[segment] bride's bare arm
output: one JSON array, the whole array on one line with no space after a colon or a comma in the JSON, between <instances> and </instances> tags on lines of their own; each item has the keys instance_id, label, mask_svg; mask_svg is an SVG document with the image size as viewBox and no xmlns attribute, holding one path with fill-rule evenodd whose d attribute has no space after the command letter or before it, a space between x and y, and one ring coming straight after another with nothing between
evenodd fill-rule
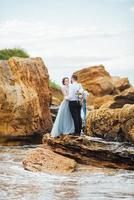
<instances>
[{"instance_id":1,"label":"bride's bare arm","mask_svg":"<svg viewBox=\"0 0 134 200\"><path fill-rule=\"evenodd\" d=\"M65 98L68 94L65 88L64 87L62 88L61 89L62 92L63 94Z\"/></svg>"}]
</instances>

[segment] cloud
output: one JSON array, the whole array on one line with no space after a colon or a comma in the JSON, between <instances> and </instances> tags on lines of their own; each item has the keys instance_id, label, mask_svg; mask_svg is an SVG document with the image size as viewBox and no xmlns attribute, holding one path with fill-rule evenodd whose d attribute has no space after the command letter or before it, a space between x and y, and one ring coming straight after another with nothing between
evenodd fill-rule
<instances>
[{"instance_id":1,"label":"cloud","mask_svg":"<svg viewBox=\"0 0 134 200\"><path fill-rule=\"evenodd\" d=\"M123 28L112 28L110 27L106 29L102 27L94 26L79 27L79 26L70 27L56 26L51 26L42 22L38 22L32 23L28 21L12 20L7 21L0 23L0 49L5 48L21 47L25 49L29 52L31 56L40 56L44 57L52 56L50 57L61 56L85 56L85 55L90 57L95 58L98 50L97 45L101 46L100 41L105 39L104 43L112 38L116 38L130 33L130 30ZM92 48L92 53L90 49L90 48Z\"/></svg>"},{"instance_id":2,"label":"cloud","mask_svg":"<svg viewBox=\"0 0 134 200\"><path fill-rule=\"evenodd\" d=\"M99 63L103 63L105 61L109 61L115 59L116 59L116 57L100 56L53 56L51 60L51 57L47 57L48 61L49 60L51 61L49 62L51 66L53 66L54 69L56 63L58 65L59 62L60 64L59 68L60 66L61 68L64 64L64 66L73 67L71 66L76 67L77 64L77 66L88 65L93 62L96 63L94 62Z\"/></svg>"},{"instance_id":3,"label":"cloud","mask_svg":"<svg viewBox=\"0 0 134 200\"><path fill-rule=\"evenodd\" d=\"M109 1L119 3L127 3L131 1L132 0L106 0Z\"/></svg>"},{"instance_id":4,"label":"cloud","mask_svg":"<svg viewBox=\"0 0 134 200\"><path fill-rule=\"evenodd\" d=\"M26 46L31 45L37 43L45 44L46 41L46 43L55 41L55 40L59 42L65 40L80 40L89 38L94 37L101 37L99 38L108 37L114 37L121 36L119 35L125 33L126 30L121 28L116 29L112 29L110 28L106 30L102 27L93 26L83 27L62 27L45 25L43 22L38 22L32 23L24 21L12 20L9 21L3 22L0 23L0 40L1 48L3 47L17 45L22 45Z\"/></svg>"},{"instance_id":5,"label":"cloud","mask_svg":"<svg viewBox=\"0 0 134 200\"><path fill-rule=\"evenodd\" d=\"M43 57L48 67L49 71L51 77L58 82L62 76L64 76L67 72L70 74L74 71L79 69L85 66L90 66L100 64L108 65L110 70L113 72L120 73L121 69L125 74L126 72L125 68L129 66L133 66L133 62L132 57L127 57L127 61L122 57L126 58L125 54L128 50L128 56L130 55L130 51L132 51L133 40L132 39L134 34L133 31L125 27L121 27L115 28L116 27L111 27L87 26L69 26L71 27L63 26L51 26L44 22L39 21L39 22L32 23L28 21L10 20L6 21L0 22L0 49L5 48L21 47L27 50L31 56L39 56ZM58 70L61 72L57 75Z\"/></svg>"},{"instance_id":6,"label":"cloud","mask_svg":"<svg viewBox=\"0 0 134 200\"><path fill-rule=\"evenodd\" d=\"M131 12L134 12L134 7L133 5L130 9Z\"/></svg>"},{"instance_id":7,"label":"cloud","mask_svg":"<svg viewBox=\"0 0 134 200\"><path fill-rule=\"evenodd\" d=\"M62 48L63 46L65 51L69 50L70 52L70 47L79 47L85 44L85 48L93 48L96 44L100 46L100 41L104 41L102 42L105 43L112 40L116 40L116 39L120 40L120 37L126 36L133 37L134 31L127 28L117 27L119 28L111 27L106 28L97 26L89 26L83 27L79 26L71 27L73 26L68 27L58 26L51 26L42 22L38 22L32 23L28 21L10 20L9 21L1 22L0 25L0 48L6 48L19 47L25 48L30 51L31 55L35 55L36 53L41 54L41 57L45 52L46 56L52 55L55 56L60 53L61 56L63 52ZM84 56L80 54L83 52L84 55L88 53L84 51L84 47L82 51L80 48L75 50L77 51L75 56ZM74 54L74 52L71 52L71 55ZM94 55L89 55L92 56Z\"/></svg>"}]
</instances>

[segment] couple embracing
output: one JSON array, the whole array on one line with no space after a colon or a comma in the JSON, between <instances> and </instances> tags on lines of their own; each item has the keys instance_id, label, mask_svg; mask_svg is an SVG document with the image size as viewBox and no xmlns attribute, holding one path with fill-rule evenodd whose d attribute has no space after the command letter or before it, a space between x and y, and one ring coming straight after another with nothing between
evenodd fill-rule
<instances>
[{"instance_id":1,"label":"couple embracing","mask_svg":"<svg viewBox=\"0 0 134 200\"><path fill-rule=\"evenodd\" d=\"M69 78L67 77L63 78L62 82L63 86L62 88L62 92L64 96L64 99L61 104L55 121L51 132L51 136L53 137L57 137L61 135L61 134L68 135L66 134L80 135L81 133L82 125L81 112L81 108L83 101L84 96L84 92L85 92L81 84L77 82L77 77L76 75L72 75L71 80L71 84L69 84Z\"/></svg>"}]
</instances>

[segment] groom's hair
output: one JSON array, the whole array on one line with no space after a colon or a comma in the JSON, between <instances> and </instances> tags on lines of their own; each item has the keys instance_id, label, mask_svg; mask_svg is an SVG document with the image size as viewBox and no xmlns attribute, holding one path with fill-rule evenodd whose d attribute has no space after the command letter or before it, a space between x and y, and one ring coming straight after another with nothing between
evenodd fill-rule
<instances>
[{"instance_id":1,"label":"groom's hair","mask_svg":"<svg viewBox=\"0 0 134 200\"><path fill-rule=\"evenodd\" d=\"M78 79L77 75L73 74L72 76L72 80L73 78L76 82Z\"/></svg>"}]
</instances>

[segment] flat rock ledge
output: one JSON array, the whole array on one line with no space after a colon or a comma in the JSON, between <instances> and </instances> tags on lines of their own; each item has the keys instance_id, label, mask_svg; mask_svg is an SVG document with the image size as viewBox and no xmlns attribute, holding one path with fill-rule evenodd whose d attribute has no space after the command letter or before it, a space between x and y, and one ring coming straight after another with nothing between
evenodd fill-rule
<instances>
[{"instance_id":1,"label":"flat rock ledge","mask_svg":"<svg viewBox=\"0 0 134 200\"><path fill-rule=\"evenodd\" d=\"M134 170L134 144L130 143L112 142L108 142L98 138L87 136L81 136L63 135L57 138L52 138L49 133L43 136L43 144L34 149L30 150L29 151L26 157L23 161L23 165L25 169L34 172L60 173L69 173L74 172L77 168L77 163L82 164L90 165L98 167L105 167L116 168L121 169Z\"/></svg>"},{"instance_id":2,"label":"flat rock ledge","mask_svg":"<svg viewBox=\"0 0 134 200\"><path fill-rule=\"evenodd\" d=\"M56 173L70 173L74 171L76 167L76 162L72 159L68 158L53 152L53 151L50 150L42 147L41 146L34 149L35 150L30 150L27 155L25 159L23 161L23 167L27 170L34 172L39 172Z\"/></svg>"},{"instance_id":3,"label":"flat rock ledge","mask_svg":"<svg viewBox=\"0 0 134 200\"><path fill-rule=\"evenodd\" d=\"M43 143L42 148L46 149L46 148L54 152L56 155L59 154L65 157L67 157L73 159L78 163L82 164L93 165L99 167L121 168L123 169L134 170L134 146L132 143L110 142L105 141L101 139L87 136L80 136L82 137L69 135L64 135L58 138L52 138L49 133L43 136ZM56 161L60 170L60 164L64 165L63 162ZM57 159L55 156L55 160ZM35 151L37 151L36 148Z\"/></svg>"}]
</instances>

